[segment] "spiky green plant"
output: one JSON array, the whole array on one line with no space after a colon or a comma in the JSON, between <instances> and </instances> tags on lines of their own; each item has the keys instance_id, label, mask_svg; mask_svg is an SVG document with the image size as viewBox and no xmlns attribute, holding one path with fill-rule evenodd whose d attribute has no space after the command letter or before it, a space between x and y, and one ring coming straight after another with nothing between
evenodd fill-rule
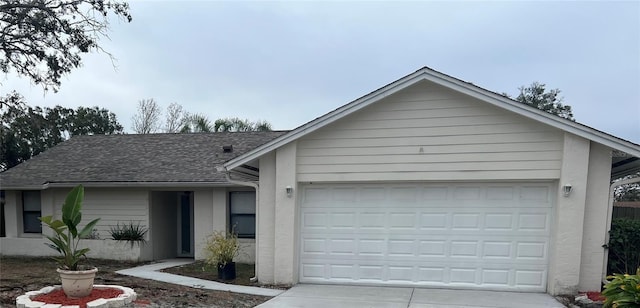
<instances>
[{"instance_id":1,"label":"spiky green plant","mask_svg":"<svg viewBox=\"0 0 640 308\"><path fill-rule=\"evenodd\" d=\"M118 221L117 226L111 226L109 232L113 240L120 241L128 242L132 249L135 243L139 244L138 245L147 243L145 237L148 232L148 229L140 224L140 222L135 223L131 221L127 224L125 223L121 226Z\"/></svg>"}]
</instances>

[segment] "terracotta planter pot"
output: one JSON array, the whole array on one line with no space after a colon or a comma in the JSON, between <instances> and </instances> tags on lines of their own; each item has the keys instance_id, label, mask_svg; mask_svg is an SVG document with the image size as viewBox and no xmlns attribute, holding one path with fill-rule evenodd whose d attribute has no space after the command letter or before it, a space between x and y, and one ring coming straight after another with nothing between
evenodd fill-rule
<instances>
[{"instance_id":1,"label":"terracotta planter pot","mask_svg":"<svg viewBox=\"0 0 640 308\"><path fill-rule=\"evenodd\" d=\"M61 269L57 269L57 271L60 275L63 290L68 297L73 298L80 298L88 296L91 292L93 287L95 275L98 270L97 268L92 268L94 269L75 271L65 270Z\"/></svg>"},{"instance_id":2,"label":"terracotta planter pot","mask_svg":"<svg viewBox=\"0 0 640 308\"><path fill-rule=\"evenodd\" d=\"M227 280L232 280L236 278L236 271L235 262L230 262L223 266L219 265L217 271L218 269L218 279Z\"/></svg>"}]
</instances>

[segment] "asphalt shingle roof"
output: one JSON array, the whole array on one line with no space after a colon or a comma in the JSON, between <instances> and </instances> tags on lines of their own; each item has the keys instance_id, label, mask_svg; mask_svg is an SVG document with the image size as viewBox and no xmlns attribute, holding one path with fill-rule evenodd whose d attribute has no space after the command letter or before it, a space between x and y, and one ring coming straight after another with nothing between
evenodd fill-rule
<instances>
[{"instance_id":1,"label":"asphalt shingle roof","mask_svg":"<svg viewBox=\"0 0 640 308\"><path fill-rule=\"evenodd\" d=\"M226 182L224 174L216 170L216 166L285 133L283 130L273 132L238 132L216 133L98 135L88 136L76 136L42 153L19 165L0 173L0 188L4 188L31 186L49 183L131 182ZM224 153L222 146L233 145L232 153Z\"/></svg>"}]
</instances>

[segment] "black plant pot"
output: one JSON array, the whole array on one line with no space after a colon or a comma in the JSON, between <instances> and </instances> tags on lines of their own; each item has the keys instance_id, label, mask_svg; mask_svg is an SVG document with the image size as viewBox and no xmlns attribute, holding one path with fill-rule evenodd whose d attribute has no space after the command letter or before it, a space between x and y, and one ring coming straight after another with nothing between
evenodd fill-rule
<instances>
[{"instance_id":1,"label":"black plant pot","mask_svg":"<svg viewBox=\"0 0 640 308\"><path fill-rule=\"evenodd\" d=\"M217 272L218 270L218 279L227 280L232 280L236 278L236 271L235 262L230 262L225 265L218 265Z\"/></svg>"}]
</instances>

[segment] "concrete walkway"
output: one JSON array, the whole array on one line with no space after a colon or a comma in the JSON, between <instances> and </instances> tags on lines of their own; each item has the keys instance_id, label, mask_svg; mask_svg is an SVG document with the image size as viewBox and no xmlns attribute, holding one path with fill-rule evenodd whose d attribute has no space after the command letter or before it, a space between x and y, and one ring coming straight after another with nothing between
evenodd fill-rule
<instances>
[{"instance_id":1,"label":"concrete walkway","mask_svg":"<svg viewBox=\"0 0 640 308\"><path fill-rule=\"evenodd\" d=\"M258 306L260 308L292 307L321 308L333 307L356 308L434 308L438 307L447 308L478 308L497 307L510 308L514 307L525 308L538 308L542 307L561 308L565 307L548 294L463 290L389 287L376 287L324 285L314 285L298 284L280 295Z\"/></svg>"},{"instance_id":2,"label":"concrete walkway","mask_svg":"<svg viewBox=\"0 0 640 308\"><path fill-rule=\"evenodd\" d=\"M170 283L196 288L223 291L228 291L238 293L267 296L277 296L285 291L280 290L256 287L236 285L226 284L212 281L166 273L158 271L163 269L178 266L189 264L195 262L192 260L174 259L176 260L164 260L157 263L116 271L119 274Z\"/></svg>"}]
</instances>

